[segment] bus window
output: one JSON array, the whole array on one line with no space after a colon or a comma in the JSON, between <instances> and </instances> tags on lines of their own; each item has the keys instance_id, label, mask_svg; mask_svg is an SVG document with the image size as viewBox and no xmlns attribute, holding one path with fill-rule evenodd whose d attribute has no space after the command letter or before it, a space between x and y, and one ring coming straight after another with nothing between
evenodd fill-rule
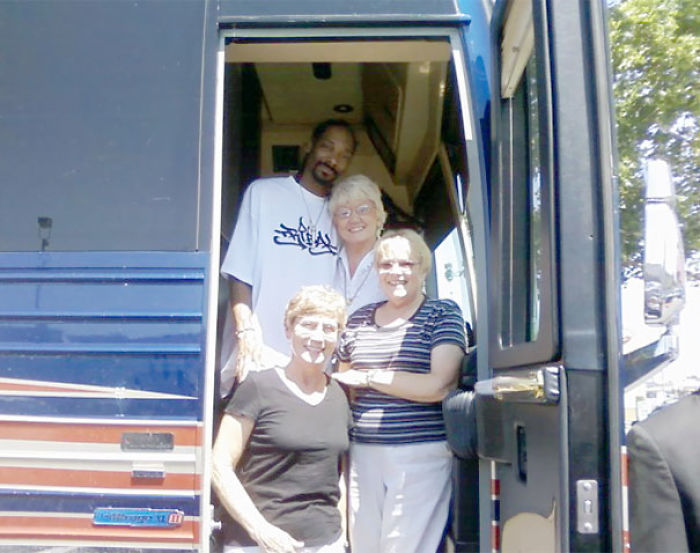
<instances>
[{"instance_id":1,"label":"bus window","mask_svg":"<svg viewBox=\"0 0 700 553\"><path fill-rule=\"evenodd\" d=\"M162 9L155 5L114 6L120 22L105 27L103 40L94 40L84 28L73 33L51 27L52 7L45 5L24 6L11 17L27 17L37 24L3 26L3 53L11 43L12 56L2 56L0 73L3 81L0 108L2 115L2 200L0 204L0 251L191 251L207 249L207 220L199 211L205 187L198 187L202 162L198 159L201 107L201 27L183 26L177 40L152 40L145 49L135 46L124 36L147 37L166 20L193 21L202 17L200 4L184 2ZM91 20L92 14L110 10L105 6L66 6L65 21ZM35 53L41 44L64 61L58 65ZM25 8L36 15L19 16Z\"/></svg>"},{"instance_id":2,"label":"bus window","mask_svg":"<svg viewBox=\"0 0 700 553\"><path fill-rule=\"evenodd\" d=\"M514 366L551 360L555 353L556 310L553 303L556 297L552 273L554 266L553 252L551 175L549 96L546 85L544 58L535 47L531 12L511 17L504 29L501 46L502 53L501 98L495 131L499 136L498 193L492 195L492 241L497 252L493 257L494 273L499 277L499 285L492 290L499 308L494 319L499 347L492 352L496 360L495 366ZM524 7L514 3L514 9Z\"/></svg>"},{"instance_id":3,"label":"bus window","mask_svg":"<svg viewBox=\"0 0 700 553\"><path fill-rule=\"evenodd\" d=\"M530 221L529 219L528 237L529 265L528 276L529 284L527 292L527 309L526 340L531 341L536 340L539 334L540 310L540 291L542 275L542 256L541 237L539 231L542 222L540 181L541 177L540 168L540 145L538 111L537 84L535 65L535 58L533 55L526 68L525 77L525 83L528 120L527 129L528 174L527 181Z\"/></svg>"}]
</instances>

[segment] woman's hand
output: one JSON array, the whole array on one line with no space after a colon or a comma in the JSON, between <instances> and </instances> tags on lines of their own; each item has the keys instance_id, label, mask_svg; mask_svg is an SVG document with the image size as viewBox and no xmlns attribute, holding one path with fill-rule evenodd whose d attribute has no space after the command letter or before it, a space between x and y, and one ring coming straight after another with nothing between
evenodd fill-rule
<instances>
[{"instance_id":1,"label":"woman's hand","mask_svg":"<svg viewBox=\"0 0 700 553\"><path fill-rule=\"evenodd\" d=\"M253 538L265 553L297 553L300 549L304 547L304 543L296 540L285 531L265 521L260 526L255 528L251 533Z\"/></svg>"},{"instance_id":2,"label":"woman's hand","mask_svg":"<svg viewBox=\"0 0 700 553\"><path fill-rule=\"evenodd\" d=\"M365 370L350 369L343 371L334 373L330 376L340 383L353 388L362 387L368 387L370 382L371 371Z\"/></svg>"},{"instance_id":3,"label":"woman's hand","mask_svg":"<svg viewBox=\"0 0 700 553\"><path fill-rule=\"evenodd\" d=\"M416 402L431 403L442 401L449 391L455 388L458 379L460 366L464 353L460 347L452 343L436 345L431 351L431 371L427 373L414 373L398 369L365 369L361 370L353 369L342 370L349 363L342 363L340 370L332 375L337 381L352 388L368 387L386 394Z\"/></svg>"}]
</instances>

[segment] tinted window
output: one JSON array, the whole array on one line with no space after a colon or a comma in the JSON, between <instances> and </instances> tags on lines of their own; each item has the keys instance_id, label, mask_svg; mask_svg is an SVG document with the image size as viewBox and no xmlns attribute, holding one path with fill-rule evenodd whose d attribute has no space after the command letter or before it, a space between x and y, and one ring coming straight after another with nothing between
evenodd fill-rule
<instances>
[{"instance_id":1,"label":"tinted window","mask_svg":"<svg viewBox=\"0 0 700 553\"><path fill-rule=\"evenodd\" d=\"M26 20L27 25L0 25L0 73L3 82L0 92L0 250L189 250L196 249L198 194L199 125L203 4L192 2L155 3L87 2L13 2L0 4L0 22L5 10L11 10L11 21Z\"/></svg>"}]
</instances>

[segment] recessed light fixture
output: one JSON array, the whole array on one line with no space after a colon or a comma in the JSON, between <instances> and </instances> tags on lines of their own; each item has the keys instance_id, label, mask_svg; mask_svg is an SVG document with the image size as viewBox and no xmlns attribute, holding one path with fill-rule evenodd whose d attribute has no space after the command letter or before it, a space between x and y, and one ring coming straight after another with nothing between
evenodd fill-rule
<instances>
[{"instance_id":1,"label":"recessed light fixture","mask_svg":"<svg viewBox=\"0 0 700 553\"><path fill-rule=\"evenodd\" d=\"M333 107L334 111L338 113L342 113L344 114L352 112L354 110L353 106L352 106L348 104L338 104Z\"/></svg>"}]
</instances>

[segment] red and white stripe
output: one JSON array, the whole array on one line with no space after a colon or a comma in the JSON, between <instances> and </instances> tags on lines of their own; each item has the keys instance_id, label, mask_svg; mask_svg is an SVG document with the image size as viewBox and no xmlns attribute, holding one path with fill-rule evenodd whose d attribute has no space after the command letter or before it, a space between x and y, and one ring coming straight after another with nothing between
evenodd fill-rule
<instances>
[{"instance_id":1,"label":"red and white stripe","mask_svg":"<svg viewBox=\"0 0 700 553\"><path fill-rule=\"evenodd\" d=\"M179 423L150 420L126 420L0 416L0 490L15 493L32 492L118 495L122 497L152 495L159 498L172 497L174 509L183 498L198 496L202 485L202 423L196 421ZM197 544L199 539L199 517L186 516L180 525L164 528L93 525L93 513L39 512L0 511L0 544L45 545L93 542L116 542L125 547L167 547L176 544ZM169 450L123 450L121 446L124 433L167 433L173 435L173 448ZM134 475L153 473L154 477L139 477Z\"/></svg>"},{"instance_id":2,"label":"red and white stripe","mask_svg":"<svg viewBox=\"0 0 700 553\"><path fill-rule=\"evenodd\" d=\"M500 481L497 476L496 463L492 461L491 466L490 491L491 509L491 549L492 553L499 553L501 545L500 542L501 537L500 532Z\"/></svg>"},{"instance_id":3,"label":"red and white stripe","mask_svg":"<svg viewBox=\"0 0 700 553\"><path fill-rule=\"evenodd\" d=\"M141 390L129 389L121 387L116 387L32 380L0 377L0 396L45 397L105 398L136 399L197 399L192 396L188 396Z\"/></svg>"},{"instance_id":4,"label":"red and white stripe","mask_svg":"<svg viewBox=\"0 0 700 553\"><path fill-rule=\"evenodd\" d=\"M622 497L622 527L623 549L624 553L630 553L631 551L629 525L629 502L628 495L629 473L627 449L626 446L622 446L621 451L621 475Z\"/></svg>"}]
</instances>

